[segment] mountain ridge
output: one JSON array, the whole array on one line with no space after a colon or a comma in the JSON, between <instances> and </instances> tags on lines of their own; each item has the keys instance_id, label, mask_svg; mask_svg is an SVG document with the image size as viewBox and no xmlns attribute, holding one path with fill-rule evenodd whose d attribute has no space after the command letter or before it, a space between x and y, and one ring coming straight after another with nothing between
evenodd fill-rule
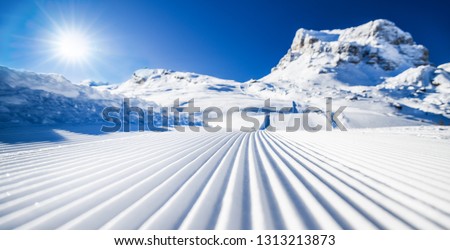
<instances>
[{"instance_id":1,"label":"mountain ridge","mask_svg":"<svg viewBox=\"0 0 450 250\"><path fill-rule=\"evenodd\" d=\"M270 73L260 79L242 82L189 72L181 72L164 69L137 69L128 80L118 85L113 85L87 80L79 84L72 84L60 74L39 74L0 67L0 83L5 92L0 103L0 107L3 111L1 122L20 122L29 120L39 123L47 121L45 112L40 112L44 119L30 119L23 117L17 120L17 114L7 115L20 110L24 111L31 106L48 107L40 98L28 98L34 95L41 96L50 95L65 98L60 104L73 106L74 100L80 99L84 102L119 106L120 98L126 97L136 99L136 103L144 105L149 104L171 107L176 99L183 105L193 98L199 107L216 106L223 110L236 106L242 108L263 106L265 99L270 98L273 105L277 107L291 106L292 101L296 102L301 110L308 105L324 108L324 98L331 97L336 105L349 107L344 115L348 126L369 127L374 124L390 126L395 125L410 124L409 120L431 123L450 124L450 63L437 66L430 65L428 51L424 46L416 44L410 34L400 29L391 21L379 19L355 27L340 29L315 31L301 28L296 33L288 51ZM381 119L392 120L392 117L398 117L399 121L375 123L372 119ZM18 99L28 99L38 103L21 103ZM18 88L26 88L28 93L18 93ZM88 109L77 113L82 114L92 112ZM368 117L372 115L376 118L370 119L363 116L364 111ZM70 122L84 119L69 119ZM55 120L54 114L50 122Z\"/></svg>"}]
</instances>

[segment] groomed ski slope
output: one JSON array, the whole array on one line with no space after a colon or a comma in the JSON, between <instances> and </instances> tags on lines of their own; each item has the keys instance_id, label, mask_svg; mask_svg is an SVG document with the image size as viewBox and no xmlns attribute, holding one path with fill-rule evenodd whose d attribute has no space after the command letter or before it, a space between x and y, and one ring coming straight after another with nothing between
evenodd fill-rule
<instances>
[{"instance_id":1,"label":"groomed ski slope","mask_svg":"<svg viewBox=\"0 0 450 250\"><path fill-rule=\"evenodd\" d=\"M149 132L115 133L104 135L90 135L58 130L54 131L64 140L17 143L4 142L0 143L0 229L340 229L450 229L450 134L448 128L426 127L356 130L345 132L294 133L261 131L249 133L168 132L164 133ZM19 132L15 134L7 132L9 136L21 136Z\"/></svg>"}]
</instances>

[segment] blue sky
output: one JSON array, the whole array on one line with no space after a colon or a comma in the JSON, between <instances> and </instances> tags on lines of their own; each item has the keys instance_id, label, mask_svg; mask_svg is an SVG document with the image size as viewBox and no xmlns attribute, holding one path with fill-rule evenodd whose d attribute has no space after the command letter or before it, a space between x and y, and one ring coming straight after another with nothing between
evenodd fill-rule
<instances>
[{"instance_id":1,"label":"blue sky","mask_svg":"<svg viewBox=\"0 0 450 250\"><path fill-rule=\"evenodd\" d=\"M163 68L207 74L223 78L243 81L253 78L259 78L270 72L270 70L286 52L298 28L317 29L344 28L361 24L374 19L383 18L393 21L402 29L411 33L417 43L425 45L430 51L431 61L436 64L450 62L450 18L448 14L450 3L432 0L422 1L293 1L282 0L274 1L129 1L30 1L0 0L0 65L36 71L61 73L74 82L89 78L100 81L119 82L128 79L134 70L145 67L154 68ZM55 57L54 41L61 32L66 30L81 30L89 42L90 52L82 62L67 62L63 58Z\"/></svg>"}]
</instances>

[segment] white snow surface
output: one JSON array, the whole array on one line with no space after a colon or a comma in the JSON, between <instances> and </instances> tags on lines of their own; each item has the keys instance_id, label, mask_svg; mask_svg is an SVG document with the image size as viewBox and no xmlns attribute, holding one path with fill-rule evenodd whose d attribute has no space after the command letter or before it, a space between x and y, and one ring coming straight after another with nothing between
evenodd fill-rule
<instances>
[{"instance_id":1,"label":"white snow surface","mask_svg":"<svg viewBox=\"0 0 450 250\"><path fill-rule=\"evenodd\" d=\"M47 130L43 128L25 131L10 129L2 132L2 138L20 141L52 133L64 138L59 141L24 142L20 144L0 143L0 229L450 229L450 164L450 132L448 127L424 126L377 129L353 130L349 132L290 133L261 131L249 133L170 132L166 133L149 132L115 133L104 135L91 135L75 132L69 129Z\"/></svg>"}]
</instances>

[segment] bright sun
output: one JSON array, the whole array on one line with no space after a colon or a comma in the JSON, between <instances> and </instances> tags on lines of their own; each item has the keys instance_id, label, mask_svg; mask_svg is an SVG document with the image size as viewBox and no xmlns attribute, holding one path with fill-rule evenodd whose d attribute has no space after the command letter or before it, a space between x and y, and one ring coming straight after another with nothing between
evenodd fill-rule
<instances>
[{"instance_id":1,"label":"bright sun","mask_svg":"<svg viewBox=\"0 0 450 250\"><path fill-rule=\"evenodd\" d=\"M89 56L89 52L90 48L88 39L82 34L77 32L68 32L60 35L60 36L56 44L57 46L57 51L60 56L65 59L71 61L76 61L85 60Z\"/></svg>"}]
</instances>

